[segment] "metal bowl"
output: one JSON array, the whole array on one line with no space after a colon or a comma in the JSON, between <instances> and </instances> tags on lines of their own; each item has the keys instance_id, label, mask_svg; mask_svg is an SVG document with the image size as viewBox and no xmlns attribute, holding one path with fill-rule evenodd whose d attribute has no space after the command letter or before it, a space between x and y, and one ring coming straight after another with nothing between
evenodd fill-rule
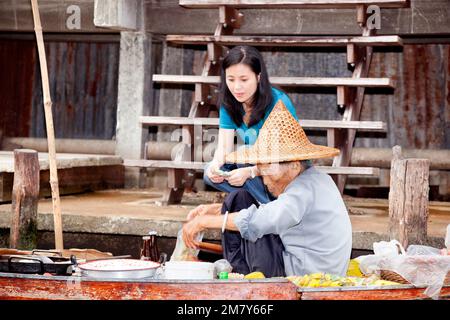
<instances>
[{"instance_id":1,"label":"metal bowl","mask_svg":"<svg viewBox=\"0 0 450 320\"><path fill-rule=\"evenodd\" d=\"M100 260L83 263L78 265L78 266L81 271L81 275L86 277L93 278L125 279L132 279L153 278L157 269L162 265L160 263L135 259L110 259L106 260Z\"/></svg>"}]
</instances>

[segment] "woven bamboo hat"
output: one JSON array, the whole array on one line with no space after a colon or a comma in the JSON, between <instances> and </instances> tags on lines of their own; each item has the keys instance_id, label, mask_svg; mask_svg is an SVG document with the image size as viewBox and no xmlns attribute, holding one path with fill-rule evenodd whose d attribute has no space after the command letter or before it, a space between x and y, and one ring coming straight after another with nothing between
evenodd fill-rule
<instances>
[{"instance_id":1,"label":"woven bamboo hat","mask_svg":"<svg viewBox=\"0 0 450 320\"><path fill-rule=\"evenodd\" d=\"M226 162L231 163L246 163L257 164L282 162L323 158L333 157L339 154L339 150L330 147L312 144L307 137L304 131L298 122L287 109L281 100L274 107L260 131L257 140L253 146L241 149L227 155Z\"/></svg>"}]
</instances>

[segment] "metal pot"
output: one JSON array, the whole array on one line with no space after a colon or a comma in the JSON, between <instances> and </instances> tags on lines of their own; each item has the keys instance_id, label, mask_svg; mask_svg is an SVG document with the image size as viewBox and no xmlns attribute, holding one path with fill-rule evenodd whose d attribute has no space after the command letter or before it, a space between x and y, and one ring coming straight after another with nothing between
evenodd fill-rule
<instances>
[{"instance_id":1,"label":"metal pot","mask_svg":"<svg viewBox=\"0 0 450 320\"><path fill-rule=\"evenodd\" d=\"M153 278L157 270L161 265L161 263L165 262L166 256L162 254L159 262L148 261L136 259L108 259L92 261L77 265L81 271L81 275L91 278L127 279L134 279Z\"/></svg>"},{"instance_id":2,"label":"metal pot","mask_svg":"<svg viewBox=\"0 0 450 320\"><path fill-rule=\"evenodd\" d=\"M26 273L27 274L40 274L49 273L59 275L72 275L72 268L77 264L75 256L71 256L70 259L62 257L31 255L0 255L0 272Z\"/></svg>"}]
</instances>

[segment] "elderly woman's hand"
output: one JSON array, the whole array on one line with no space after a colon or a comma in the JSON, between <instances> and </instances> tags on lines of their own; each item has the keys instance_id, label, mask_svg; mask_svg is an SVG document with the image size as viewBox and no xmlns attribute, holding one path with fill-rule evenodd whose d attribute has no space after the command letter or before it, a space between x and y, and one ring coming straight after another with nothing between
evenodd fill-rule
<instances>
[{"instance_id":1,"label":"elderly woman's hand","mask_svg":"<svg viewBox=\"0 0 450 320\"><path fill-rule=\"evenodd\" d=\"M221 183L224 181L224 177L216 173L219 171L219 168L217 164L216 163L212 163L207 169L206 176L214 183Z\"/></svg>"},{"instance_id":2,"label":"elderly woman's hand","mask_svg":"<svg viewBox=\"0 0 450 320\"><path fill-rule=\"evenodd\" d=\"M200 205L190 211L187 216L187 221L191 221L193 219L197 216L199 216L204 215L208 213L209 205Z\"/></svg>"},{"instance_id":3,"label":"elderly woman's hand","mask_svg":"<svg viewBox=\"0 0 450 320\"><path fill-rule=\"evenodd\" d=\"M219 215L221 210L222 204L215 203L215 204L204 205L204 204L198 206L190 211L187 216L187 221L191 221L193 219L198 216L207 215Z\"/></svg>"},{"instance_id":4,"label":"elderly woman's hand","mask_svg":"<svg viewBox=\"0 0 450 320\"><path fill-rule=\"evenodd\" d=\"M194 240L197 234L203 230L204 230L204 228L202 224L202 220L206 217L204 216L197 216L192 220L183 225L182 237L184 242L186 246L190 248L194 248L194 249L198 247L198 242Z\"/></svg>"},{"instance_id":5,"label":"elderly woman's hand","mask_svg":"<svg viewBox=\"0 0 450 320\"><path fill-rule=\"evenodd\" d=\"M242 186L246 181L247 179L251 178L252 167L243 167L245 168L240 168L230 171L230 175L227 179L228 183L231 185L238 187Z\"/></svg>"}]
</instances>

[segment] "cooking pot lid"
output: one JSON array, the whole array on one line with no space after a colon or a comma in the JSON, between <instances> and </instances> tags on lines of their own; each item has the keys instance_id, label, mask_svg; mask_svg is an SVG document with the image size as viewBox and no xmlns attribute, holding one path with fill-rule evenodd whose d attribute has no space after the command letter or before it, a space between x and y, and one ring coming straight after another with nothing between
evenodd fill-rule
<instances>
[{"instance_id":1,"label":"cooking pot lid","mask_svg":"<svg viewBox=\"0 0 450 320\"><path fill-rule=\"evenodd\" d=\"M154 268L158 268L161 264L156 262L143 260L133 259L110 259L106 260L100 260L83 263L78 265L80 269L84 270L95 271L134 271Z\"/></svg>"}]
</instances>

